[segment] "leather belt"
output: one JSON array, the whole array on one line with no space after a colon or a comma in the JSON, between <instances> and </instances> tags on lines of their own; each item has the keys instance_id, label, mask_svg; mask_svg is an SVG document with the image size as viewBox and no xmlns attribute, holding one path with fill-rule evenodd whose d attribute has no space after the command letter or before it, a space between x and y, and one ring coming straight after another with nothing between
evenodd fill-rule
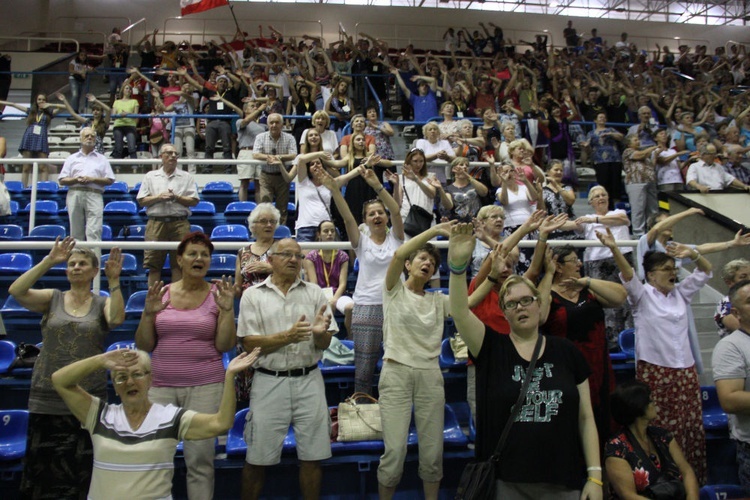
<instances>
[{"instance_id":1,"label":"leather belt","mask_svg":"<svg viewBox=\"0 0 750 500\"><path fill-rule=\"evenodd\" d=\"M148 219L160 222L175 222L180 221L187 220L187 216L176 216L172 217L166 216L149 216Z\"/></svg>"},{"instance_id":2,"label":"leather belt","mask_svg":"<svg viewBox=\"0 0 750 500\"><path fill-rule=\"evenodd\" d=\"M262 171L262 174L266 175L275 176L281 176L281 173L279 172L268 172Z\"/></svg>"},{"instance_id":3,"label":"leather belt","mask_svg":"<svg viewBox=\"0 0 750 500\"><path fill-rule=\"evenodd\" d=\"M269 375L279 377L296 377L303 376L319 368L318 367L317 363L313 365L308 367L282 371L276 371L270 370L263 368L255 368L256 371Z\"/></svg>"}]
</instances>

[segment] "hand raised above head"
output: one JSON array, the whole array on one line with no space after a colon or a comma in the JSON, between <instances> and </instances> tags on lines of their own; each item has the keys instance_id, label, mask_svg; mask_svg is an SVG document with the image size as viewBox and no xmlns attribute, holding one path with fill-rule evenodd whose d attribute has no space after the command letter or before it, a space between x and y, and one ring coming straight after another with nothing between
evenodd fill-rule
<instances>
[{"instance_id":1,"label":"hand raised above head","mask_svg":"<svg viewBox=\"0 0 750 500\"><path fill-rule=\"evenodd\" d=\"M473 224L459 223L451 226L450 238L448 256L449 265L459 268L467 265L474 250L476 238L473 233Z\"/></svg>"},{"instance_id":2,"label":"hand raised above head","mask_svg":"<svg viewBox=\"0 0 750 500\"><path fill-rule=\"evenodd\" d=\"M76 241L72 236L67 236L61 240L59 236L56 239L54 245L49 254L48 257L55 265L63 262L67 262L76 243Z\"/></svg>"}]
</instances>

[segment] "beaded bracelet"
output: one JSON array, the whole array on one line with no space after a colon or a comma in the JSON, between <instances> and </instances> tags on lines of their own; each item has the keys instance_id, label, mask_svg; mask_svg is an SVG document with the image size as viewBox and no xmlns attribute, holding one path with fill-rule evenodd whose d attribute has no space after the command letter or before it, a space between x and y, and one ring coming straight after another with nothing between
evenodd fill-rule
<instances>
[{"instance_id":1,"label":"beaded bracelet","mask_svg":"<svg viewBox=\"0 0 750 500\"><path fill-rule=\"evenodd\" d=\"M451 274L455 274L457 275L464 274L466 271L468 267L469 263L467 262L461 266L459 267L455 266L450 262L448 262L448 267Z\"/></svg>"}]
</instances>

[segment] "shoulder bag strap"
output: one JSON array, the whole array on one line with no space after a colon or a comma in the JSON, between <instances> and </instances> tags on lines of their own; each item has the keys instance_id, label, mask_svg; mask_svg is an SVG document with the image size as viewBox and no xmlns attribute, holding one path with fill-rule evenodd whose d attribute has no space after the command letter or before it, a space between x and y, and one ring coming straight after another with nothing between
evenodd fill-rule
<instances>
[{"instance_id":1,"label":"shoulder bag strap","mask_svg":"<svg viewBox=\"0 0 750 500\"><path fill-rule=\"evenodd\" d=\"M524 380L516 402L512 408L511 413L505 425L497 445L490 460L495 461L499 459L500 453L503 447L513 423L520 411L524 399L526 395L535 366L538 359L543 341L543 335L538 333L538 337L533 354L526 372Z\"/></svg>"}]
</instances>

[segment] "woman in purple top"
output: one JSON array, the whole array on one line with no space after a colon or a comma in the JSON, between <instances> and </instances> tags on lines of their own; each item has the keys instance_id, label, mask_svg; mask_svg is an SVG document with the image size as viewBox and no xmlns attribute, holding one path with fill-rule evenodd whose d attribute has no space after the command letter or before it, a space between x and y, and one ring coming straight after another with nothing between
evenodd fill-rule
<instances>
[{"instance_id":1,"label":"woman in purple top","mask_svg":"<svg viewBox=\"0 0 750 500\"><path fill-rule=\"evenodd\" d=\"M201 232L193 232L184 237L177 250L178 265L182 271L182 279L165 287L162 281L149 287L139 327L136 332L136 344L139 349L152 353L152 387L149 392L150 399L155 403L169 404L204 413L218 412L225 377L221 354L234 348L236 340L234 305L234 289L231 277L226 277L211 284L205 278L210 266L213 246L209 238ZM187 471L188 498L212 498L214 473L214 438L183 443Z\"/></svg>"},{"instance_id":2,"label":"woman in purple top","mask_svg":"<svg viewBox=\"0 0 750 500\"><path fill-rule=\"evenodd\" d=\"M313 250L307 254L303 264L307 281L318 284L322 288L328 299L331 308L335 308L341 313L345 315L345 324L348 336L350 330L351 320L351 315L354 303L351 297L345 295L349 268L349 257L346 251L332 249L330 250ZM338 240L337 229L332 221L322 221L317 228L317 241L326 242L333 242Z\"/></svg>"}]
</instances>

